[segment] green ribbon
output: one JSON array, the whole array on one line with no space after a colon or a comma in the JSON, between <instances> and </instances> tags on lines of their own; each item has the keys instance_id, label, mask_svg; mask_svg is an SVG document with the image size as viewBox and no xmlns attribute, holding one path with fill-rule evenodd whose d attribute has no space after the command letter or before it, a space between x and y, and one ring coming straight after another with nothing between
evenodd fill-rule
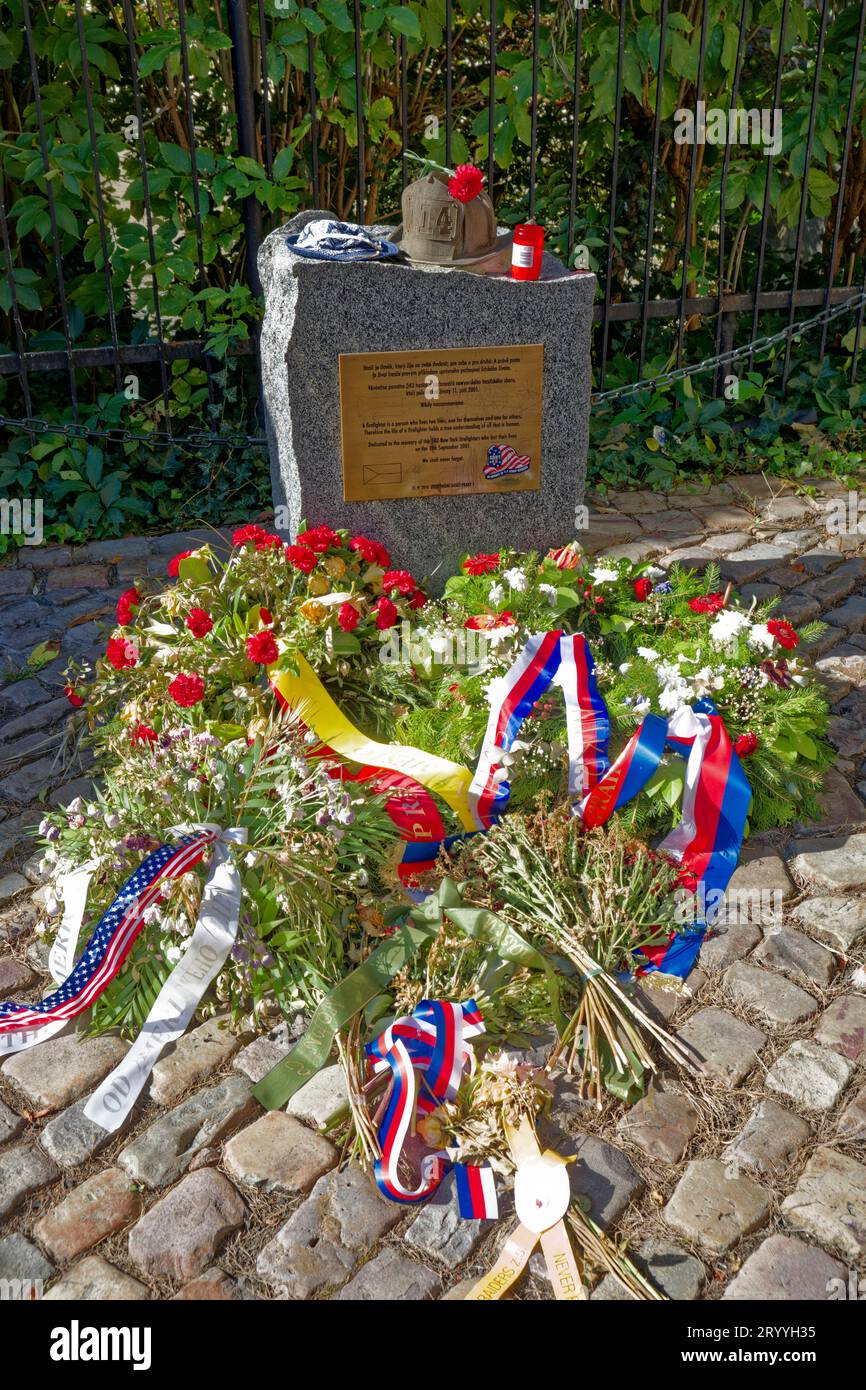
<instances>
[{"instance_id":1,"label":"green ribbon","mask_svg":"<svg viewBox=\"0 0 866 1390\"><path fill-rule=\"evenodd\" d=\"M566 1025L561 1013L559 984L550 961L503 920L487 909L464 907L459 887L447 877L437 891L409 914L413 926L402 922L396 934L374 950L365 962L342 981L319 1004L301 1041L251 1091L267 1109L279 1109L327 1063L336 1034L362 1009L384 989L414 955L423 942L438 934L444 913L463 933L492 947L502 960L545 973L555 1020L561 1031Z\"/></svg>"},{"instance_id":2,"label":"green ribbon","mask_svg":"<svg viewBox=\"0 0 866 1390\"><path fill-rule=\"evenodd\" d=\"M280 1108L325 1065L330 1055L335 1035L387 985L412 957L420 946L431 934L429 929L402 924L396 933L373 951L366 961L338 984L317 1006L306 1032L289 1055L276 1064L252 1090L252 1094L268 1109Z\"/></svg>"},{"instance_id":3,"label":"green ribbon","mask_svg":"<svg viewBox=\"0 0 866 1390\"><path fill-rule=\"evenodd\" d=\"M410 913L413 922L438 926L443 913L464 933L491 946L502 959L527 968L542 971L546 978L554 1018L560 1030L566 1025L561 1010L559 983L550 961L513 928L494 913L487 909L464 906L460 890L452 879L445 877L436 893L427 898L421 906Z\"/></svg>"}]
</instances>

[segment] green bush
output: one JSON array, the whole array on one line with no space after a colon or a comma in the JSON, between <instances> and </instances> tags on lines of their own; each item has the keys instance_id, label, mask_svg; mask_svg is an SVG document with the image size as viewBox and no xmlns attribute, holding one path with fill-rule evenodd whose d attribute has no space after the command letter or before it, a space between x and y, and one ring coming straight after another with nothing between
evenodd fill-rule
<instances>
[{"instance_id":1,"label":"green bush","mask_svg":"<svg viewBox=\"0 0 866 1390\"><path fill-rule=\"evenodd\" d=\"M120 344L153 343L157 336L156 297L168 341L202 340L209 355L137 367L78 369L75 381L79 421L92 431L115 427L152 439L74 439L62 433L74 418L70 380L65 371L30 374L33 414L57 426L57 434L14 433L0 460L0 489L13 492L40 487L51 535L71 537L174 521L178 515L234 516L268 499L263 446L223 442L184 450L163 439L169 417L178 436L201 431L260 439L253 349L260 307L247 282L243 200L255 199L267 231L311 203L313 156L307 68L309 40L315 55L319 203L353 217L359 193L353 11L347 0L265 0L270 144L263 113L258 5L249 4L258 118L256 159L238 154L226 0L186 0L189 82L185 78L177 6L97 2L81 12L97 156L94 160L75 4L29 5L47 151L44 164L22 0L0 3L0 168L13 271L0 277L0 353L18 350L16 314L30 352L91 347ZM860 6L830 2L809 154L810 115L821 8L785 5L782 150L770 162L760 145L731 145L725 184L726 237L720 247L719 209L724 146L695 147L695 193L688 208L692 147L675 140L676 111L696 104L702 0L673 0L667 19L650 295L674 299L685 277L690 296L754 287L767 177L770 218L761 287L789 288L797 224L807 227L798 284L826 287L828 250L838 216L837 283L862 283L866 224L866 57L854 105L844 200L836 207ZM796 412L812 411L821 439L861 447L862 394L843 378L859 349L850 317L828 329L829 361L813 371L817 334L795 346L795 376L786 399L773 362L758 361L735 410L720 410L707 377L677 391L618 404L594 423L593 471L601 480L638 476L659 487L680 472L748 465L748 440L793 439ZM369 220L396 213L401 186L400 46L406 46L409 149L445 160L445 4L363 0L364 209ZM660 31L658 0L641 0L625 12L621 133L609 290L612 299L635 299L642 293ZM618 0L597 0L583 12L574 241L602 281L606 277L619 23ZM541 6L539 39L537 214L561 255L569 250L575 14L572 0ZM492 190L501 217L511 223L527 217L533 78L531 0L498 0ZM453 162L488 160L489 0L453 0ZM783 0L748 4L738 82L738 107L771 109ZM740 51L741 0L708 0L702 100L727 109ZM639 323L611 324L606 387L638 379ZM654 319L648 325L645 376L676 359L677 323ZM715 350L715 319L687 323L686 356L697 361ZM20 378L0 375L0 414L16 419L27 413ZM679 439L672 448L645 445L655 426ZM786 312L761 315L760 331L774 331L786 322ZM141 122L130 77L136 55ZM53 224L59 241L61 280L53 247Z\"/></svg>"}]
</instances>

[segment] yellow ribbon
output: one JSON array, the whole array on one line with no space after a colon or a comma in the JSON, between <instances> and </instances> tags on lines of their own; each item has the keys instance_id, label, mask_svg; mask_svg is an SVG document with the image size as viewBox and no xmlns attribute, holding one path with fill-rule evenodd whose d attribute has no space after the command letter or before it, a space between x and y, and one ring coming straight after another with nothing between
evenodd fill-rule
<instances>
[{"instance_id":1,"label":"yellow ribbon","mask_svg":"<svg viewBox=\"0 0 866 1390\"><path fill-rule=\"evenodd\" d=\"M270 670L269 675L272 685L289 707L320 740L347 761L381 768L410 777L440 797L455 813L466 831L477 829L467 799L473 775L466 767L413 747L380 743L367 737L350 722L331 698L312 668L300 652L294 650L292 657L299 672Z\"/></svg>"}]
</instances>

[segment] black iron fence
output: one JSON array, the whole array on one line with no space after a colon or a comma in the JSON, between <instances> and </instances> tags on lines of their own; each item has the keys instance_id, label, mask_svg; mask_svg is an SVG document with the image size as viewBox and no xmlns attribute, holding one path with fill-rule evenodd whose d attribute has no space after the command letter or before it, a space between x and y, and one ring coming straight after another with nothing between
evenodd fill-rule
<instances>
[{"instance_id":1,"label":"black iron fence","mask_svg":"<svg viewBox=\"0 0 866 1390\"><path fill-rule=\"evenodd\" d=\"M434 0L312 0L93 0L75 0L35 14L28 0L6 0L0 231L5 274L0 291L0 412L37 424L47 398L69 429L96 430L82 404L127 392L152 439L225 423L225 363L255 353L258 282L255 257L263 235L301 206L325 206L363 222L393 213L420 154L449 167L467 157L481 164L501 219L543 221L553 250L599 275L595 346L596 391L624 390L631 381L744 353L751 367L760 328L781 335L780 386L787 385L802 314L817 322L811 354L840 350L855 379L866 297L866 3L758 4L753 0L599 0ZM102 433L131 434L119 418L101 422Z\"/></svg>"}]
</instances>

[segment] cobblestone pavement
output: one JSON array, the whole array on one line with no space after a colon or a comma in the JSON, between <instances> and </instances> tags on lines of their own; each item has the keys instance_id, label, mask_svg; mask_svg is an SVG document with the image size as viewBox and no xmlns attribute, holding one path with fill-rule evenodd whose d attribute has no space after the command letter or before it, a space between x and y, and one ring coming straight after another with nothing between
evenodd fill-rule
<instances>
[{"instance_id":1,"label":"cobblestone pavement","mask_svg":"<svg viewBox=\"0 0 866 1390\"><path fill-rule=\"evenodd\" d=\"M835 707L832 737L839 751L819 822L750 840L734 882L738 903L767 892L785 904L776 916L742 914L707 941L684 990L644 983L643 998L690 1045L699 1068L694 1078L665 1072L645 1099L629 1109L610 1099L601 1113L578 1099L567 1078L560 1078L545 1140L575 1157L573 1185L601 1225L624 1238L660 1288L674 1299L818 1299L851 1297L866 1269L866 545L866 535L827 533L828 510L842 491L822 482L812 498L746 476L693 494L621 493L593 506L584 542L593 551L702 566L714 558L745 595L780 595L781 614L799 624L821 613L830 626L815 649ZM511 1223L507 1217L494 1225L459 1221L449 1185L419 1212L388 1204L322 1132L345 1104L338 1069L329 1067L294 1098L287 1112L263 1113L248 1088L294 1043L285 1026L262 1038L237 1038L215 1019L189 1034L157 1064L149 1091L119 1135L107 1136L83 1117L83 1102L127 1046L120 1039L61 1036L0 1066L0 1278L43 1279L49 1299L456 1298L491 1262ZM68 708L60 687L65 657L94 655L103 645L98 621L110 616L118 593L139 577L164 574L168 557L202 537L183 535L21 551L18 565L0 568L0 644L10 677L0 688L0 997L35 992L45 983L45 948L38 932L47 896L26 832L46 803L86 790L87 774L54 758ZM535 1256L518 1297L550 1298L543 1267ZM57 639L59 656L35 672L24 664L34 645ZM628 1298L616 1280L595 1274L592 1299Z\"/></svg>"}]
</instances>

